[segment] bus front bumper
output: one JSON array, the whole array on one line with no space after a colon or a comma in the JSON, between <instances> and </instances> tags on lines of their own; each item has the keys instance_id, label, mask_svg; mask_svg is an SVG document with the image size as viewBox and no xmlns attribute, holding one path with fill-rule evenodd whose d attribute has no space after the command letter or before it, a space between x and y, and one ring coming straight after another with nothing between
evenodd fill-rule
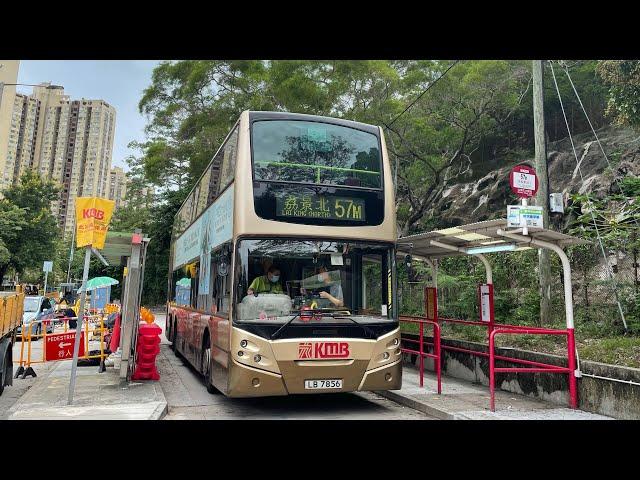
<instances>
[{"instance_id":1,"label":"bus front bumper","mask_svg":"<svg viewBox=\"0 0 640 480\"><path fill-rule=\"evenodd\" d=\"M380 367L365 371L368 362L362 362L354 361L351 365L337 366L301 366L292 362L283 362L279 364L282 374L274 373L250 367L233 361L233 366L230 370L228 396L237 397L282 396L292 394L338 393L343 392L387 390L397 390L401 388L402 380L402 359ZM305 389L305 380L315 380L318 379L343 379L343 388L319 389Z\"/></svg>"}]
</instances>

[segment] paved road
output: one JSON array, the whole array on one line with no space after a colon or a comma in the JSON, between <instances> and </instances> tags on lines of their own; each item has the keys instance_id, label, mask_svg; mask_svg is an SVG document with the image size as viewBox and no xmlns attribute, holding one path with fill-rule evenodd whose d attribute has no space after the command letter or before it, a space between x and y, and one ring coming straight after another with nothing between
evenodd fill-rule
<instances>
[{"instance_id":1,"label":"paved road","mask_svg":"<svg viewBox=\"0 0 640 480\"><path fill-rule=\"evenodd\" d=\"M3 393L0 397L0 420L7 420L8 411L27 390L33 385L37 378L31 377L24 379L13 379L13 386L6 387ZM31 359L42 359L42 347L43 341L41 340L32 342ZM13 352L14 374L17 370L19 365L21 345L21 341L17 340L13 347ZM48 369L50 364L39 364L32 366L37 375L45 373ZM23 354L26 359L27 349L27 345L25 342L25 350Z\"/></svg>"},{"instance_id":2,"label":"paved road","mask_svg":"<svg viewBox=\"0 0 640 480\"><path fill-rule=\"evenodd\" d=\"M160 354L157 362L162 387L168 403L168 415L164 418L168 420L193 419L355 419L386 419L427 420L433 418L409 408L397 404L371 392L257 398L253 399L233 399L220 395L212 395L207 392L199 375L171 351L167 340L163 334ZM156 315L156 322L164 329L164 315Z\"/></svg>"}]
</instances>

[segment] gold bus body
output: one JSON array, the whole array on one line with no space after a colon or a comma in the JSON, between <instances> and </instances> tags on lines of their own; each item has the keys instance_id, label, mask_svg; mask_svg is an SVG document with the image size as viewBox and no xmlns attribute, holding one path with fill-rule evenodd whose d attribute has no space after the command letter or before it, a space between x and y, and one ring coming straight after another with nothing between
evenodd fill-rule
<instances>
[{"instance_id":1,"label":"gold bus body","mask_svg":"<svg viewBox=\"0 0 640 480\"><path fill-rule=\"evenodd\" d=\"M218 315L168 302L167 327L175 343L174 348L199 370L202 362L202 352L198 351L197 344L202 335L209 335L211 340L211 382L216 389L230 397L246 397L400 389L402 378L400 343L400 331L396 321L396 328L376 339L334 337L326 338L312 337L271 340L252 334L233 324L233 301L228 315ZM384 217L381 225L352 227L307 225L262 219L256 213L254 207L249 111L245 111L240 116L234 181L231 185L234 189L233 230L232 242L233 248L231 272L235 272L235 247L237 239L244 236L257 237L275 237L376 241L394 244L397 238L395 203L392 175L383 132L378 126L381 145L384 194ZM299 344L306 342L345 342L349 344L349 359L298 359ZM308 390L304 388L304 379L343 379L343 387L339 389ZM249 344L244 348L239 345L244 339ZM236 294L232 283L231 299ZM256 353L260 355L260 361L254 361ZM191 323L190 333L184 326ZM170 256L173 260L173 242Z\"/></svg>"}]
</instances>

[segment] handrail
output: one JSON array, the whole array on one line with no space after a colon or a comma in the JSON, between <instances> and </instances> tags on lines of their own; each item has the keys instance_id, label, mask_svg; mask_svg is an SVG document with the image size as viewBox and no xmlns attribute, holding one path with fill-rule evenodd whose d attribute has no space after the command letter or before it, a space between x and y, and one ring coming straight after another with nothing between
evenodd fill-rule
<instances>
[{"instance_id":1,"label":"handrail","mask_svg":"<svg viewBox=\"0 0 640 480\"><path fill-rule=\"evenodd\" d=\"M420 364L419 368L420 376L420 387L423 387L424 381L424 357L434 358L434 368L436 372L437 380L437 393L441 395L441 359L440 336L440 326L436 321L425 319L404 317L400 318L400 322L415 323L419 324L419 340L407 339L403 339L408 342L419 342L419 349L418 351L400 346L401 352L415 354L420 356ZM431 354L424 351L424 324L429 324L433 326L434 330L433 338L434 338L433 344L426 344L433 347L434 353Z\"/></svg>"},{"instance_id":2,"label":"handrail","mask_svg":"<svg viewBox=\"0 0 640 480\"><path fill-rule=\"evenodd\" d=\"M499 324L437 317L435 321L466 324L487 328L489 338L488 353L446 345L441 345L441 338L439 334L437 341L439 350L464 352L474 356L489 357L490 383L491 402L490 403L491 411L495 411L495 373L561 373L569 375L569 403L571 408L577 408L576 358L575 349L575 333L572 328L558 329L530 326L520 326L508 324ZM495 351L495 338L497 334L514 335L518 334L537 335L567 336L567 367L528 360L497 355ZM529 368L516 367L502 368L495 368L496 359L513 364L529 365ZM400 321L416 323L421 320L425 322L433 323L424 317L412 315L414 316L401 316ZM419 340L405 339L405 341L417 342ZM419 341L423 342L422 335Z\"/></svg>"},{"instance_id":3,"label":"handrail","mask_svg":"<svg viewBox=\"0 0 640 480\"><path fill-rule=\"evenodd\" d=\"M489 334L489 366L490 410L495 412L495 373L564 373L568 375L569 385L569 398L570 406L573 410L577 408L577 383L575 373L575 342L574 331L571 327L564 330L541 329L537 330L524 327L520 328L496 328ZM495 366L496 355L495 354L495 336L500 334L509 335L525 334L530 335L567 335L567 367L560 367L556 365L539 363L539 365L532 368L513 367L497 368Z\"/></svg>"}]
</instances>

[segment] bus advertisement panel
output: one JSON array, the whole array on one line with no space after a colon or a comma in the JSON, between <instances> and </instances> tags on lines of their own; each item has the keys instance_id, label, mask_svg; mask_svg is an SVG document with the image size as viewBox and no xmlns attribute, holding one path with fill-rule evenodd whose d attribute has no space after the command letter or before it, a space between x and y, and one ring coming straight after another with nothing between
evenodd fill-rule
<instances>
[{"instance_id":1,"label":"bus advertisement panel","mask_svg":"<svg viewBox=\"0 0 640 480\"><path fill-rule=\"evenodd\" d=\"M173 264L174 270L199 256L203 255L232 238L233 232L234 184L232 184L176 241L175 246Z\"/></svg>"}]
</instances>

